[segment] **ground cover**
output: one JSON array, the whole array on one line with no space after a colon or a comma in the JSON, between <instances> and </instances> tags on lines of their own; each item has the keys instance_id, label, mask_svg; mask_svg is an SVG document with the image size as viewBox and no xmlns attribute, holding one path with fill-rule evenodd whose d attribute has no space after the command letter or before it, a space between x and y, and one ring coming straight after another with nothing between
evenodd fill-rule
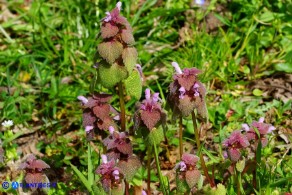
<instances>
[{"instance_id":1,"label":"ground cover","mask_svg":"<svg viewBox=\"0 0 292 195\"><path fill-rule=\"evenodd\" d=\"M141 189L148 190L147 181L150 180L151 193L178 193L177 174L186 171L175 170L175 166L181 161L179 126L180 117L173 121L172 106L167 103L171 91L169 87L176 72L171 62L177 62L181 69L195 67L203 72L197 77L206 89L205 101L208 112L207 118L197 118L198 124L194 131L194 123L190 114L181 120L183 148L183 153L198 155L202 154L212 181L208 180L200 158L196 166L205 179L190 190L198 194L217 193L207 189L213 181L219 190L224 186L227 194L278 194L291 193L291 130L292 64L291 29L292 1L247 1L243 0L227 1L186 1L166 1L148 0L146 1L122 1L121 14L130 22L135 40L133 45L138 53L137 63L141 64L143 75L141 98L133 96L127 89L123 93L125 104L125 119L134 154L142 165L129 182L130 188L129 193L141 193ZM102 164L101 155L105 153L101 140L111 133L105 131L90 141L83 126L82 111L83 107L77 97L80 96L89 97L93 91L111 94L110 104L120 113L120 97L118 87L102 85L96 78L100 74L95 67L103 56L97 50L102 41L101 20L107 16L105 12L114 9L117 2L109 1L5 1L1 2L0 23L0 121L13 120L13 125L8 128L1 126L0 138L2 142L0 182L22 181L26 176L25 171L17 169L31 153L51 167L45 171L50 182L57 182L57 187L47 189L48 194L72 194L93 193L104 188L92 188L91 184L99 183L100 175L93 172ZM268 142L265 147L254 146L254 158L250 147L239 160L246 169L234 169L236 163L229 159L228 150L223 143L235 130L243 130L242 125L257 121L262 117L266 117L264 122L275 127L272 134L267 135ZM168 116L163 126L156 127L165 133L162 140L147 142L137 131L133 119L137 110L136 102L146 99L144 92L148 87L152 92L159 92L162 110ZM1 193L21 193L10 187L6 190L1 187ZM199 136L200 148L194 134L198 131ZM248 166L251 159L257 159L256 163ZM116 130L121 128L121 122L117 122ZM147 166L152 169L148 178ZM254 174L258 180L253 181ZM40 189L34 193L42 193Z\"/></svg>"}]
</instances>

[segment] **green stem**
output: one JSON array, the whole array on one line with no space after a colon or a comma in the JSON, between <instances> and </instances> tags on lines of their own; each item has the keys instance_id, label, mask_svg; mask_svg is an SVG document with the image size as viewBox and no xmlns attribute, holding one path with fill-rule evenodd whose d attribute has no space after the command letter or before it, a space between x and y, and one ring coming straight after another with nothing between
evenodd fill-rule
<instances>
[{"instance_id":1,"label":"green stem","mask_svg":"<svg viewBox=\"0 0 292 195\"><path fill-rule=\"evenodd\" d=\"M237 181L236 179L237 183L237 195L241 195L241 173L235 170L236 171Z\"/></svg>"},{"instance_id":2,"label":"green stem","mask_svg":"<svg viewBox=\"0 0 292 195\"><path fill-rule=\"evenodd\" d=\"M94 182L94 181L93 167L91 158L92 154L91 156L92 152L91 147L89 141L88 144L88 177L89 185L92 186Z\"/></svg>"},{"instance_id":3,"label":"green stem","mask_svg":"<svg viewBox=\"0 0 292 195\"><path fill-rule=\"evenodd\" d=\"M91 94L93 95L95 90L98 78L97 77L97 69L94 74L94 76L93 80L92 80L90 85L90 89L89 89Z\"/></svg>"},{"instance_id":4,"label":"green stem","mask_svg":"<svg viewBox=\"0 0 292 195\"><path fill-rule=\"evenodd\" d=\"M253 186L255 191L257 188L257 178L256 180L257 176L257 172L256 174L257 167L256 152L255 150L255 153L254 162L255 166L253 172Z\"/></svg>"},{"instance_id":5,"label":"green stem","mask_svg":"<svg viewBox=\"0 0 292 195\"><path fill-rule=\"evenodd\" d=\"M119 95L120 105L120 109L121 113L120 111L121 127L121 131L125 131L126 129L126 123L125 119L126 121L125 114L125 106L124 97L123 90L123 86L122 82L120 82L118 83Z\"/></svg>"},{"instance_id":6,"label":"green stem","mask_svg":"<svg viewBox=\"0 0 292 195\"><path fill-rule=\"evenodd\" d=\"M150 184L151 180L150 182L151 174L151 166L150 168L151 160L151 148L152 147L148 146L147 161L147 194L150 195L151 195L151 188Z\"/></svg>"},{"instance_id":7,"label":"green stem","mask_svg":"<svg viewBox=\"0 0 292 195\"><path fill-rule=\"evenodd\" d=\"M208 172L203 156L201 152L200 151L199 155L202 168L207 179L210 184L211 187L215 187L216 186L214 181L212 180L211 179ZM201 147L200 141L199 134L196 121L196 117L194 111L192 113L192 117L194 129L195 137L198 150L199 151Z\"/></svg>"},{"instance_id":8,"label":"green stem","mask_svg":"<svg viewBox=\"0 0 292 195\"><path fill-rule=\"evenodd\" d=\"M180 116L179 127L179 145L180 159L181 159L183 152L183 132L182 127L183 129L182 120L182 116Z\"/></svg>"},{"instance_id":9,"label":"green stem","mask_svg":"<svg viewBox=\"0 0 292 195\"><path fill-rule=\"evenodd\" d=\"M158 153L157 150L155 142L153 146L154 148L155 160L157 169L158 175L160 182L161 188L162 186L163 193L164 195L168 194L165 187L161 171L159 163Z\"/></svg>"}]
</instances>

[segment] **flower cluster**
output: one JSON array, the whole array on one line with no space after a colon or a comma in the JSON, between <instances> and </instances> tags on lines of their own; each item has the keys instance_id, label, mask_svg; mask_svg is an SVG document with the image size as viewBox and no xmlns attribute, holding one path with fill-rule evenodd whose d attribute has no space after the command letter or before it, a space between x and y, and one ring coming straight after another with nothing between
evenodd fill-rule
<instances>
[{"instance_id":1,"label":"flower cluster","mask_svg":"<svg viewBox=\"0 0 292 195\"><path fill-rule=\"evenodd\" d=\"M136 129L140 126L144 126L149 130L151 131L152 129L160 124L165 122L166 118L166 114L162 111L159 95L159 93L155 93L151 95L150 90L151 89L146 89L145 92L145 98L139 106L139 109L136 111L134 119Z\"/></svg>"},{"instance_id":2,"label":"flower cluster","mask_svg":"<svg viewBox=\"0 0 292 195\"><path fill-rule=\"evenodd\" d=\"M127 136L127 132L118 132L114 130L114 127L110 126L109 129L110 135L102 141L107 148L107 156L111 159L116 159L114 160L121 159L119 160L128 159L133 153L132 146L130 142L130 140Z\"/></svg>"},{"instance_id":3,"label":"flower cluster","mask_svg":"<svg viewBox=\"0 0 292 195\"><path fill-rule=\"evenodd\" d=\"M200 180L201 176L201 174L199 170L197 169L196 164L199 159L200 158L192 154L188 154L184 153L182 156L181 160L175 167L177 174L177 183L178 181L180 182L185 181L187 184L189 189L192 189L195 185Z\"/></svg>"},{"instance_id":4,"label":"flower cluster","mask_svg":"<svg viewBox=\"0 0 292 195\"><path fill-rule=\"evenodd\" d=\"M36 157L32 154L27 157L26 162L22 163L19 168L22 169L24 169L26 172L25 179L26 183L40 183L46 181L47 177L46 176L43 172L44 169L50 168L50 166L43 161L41 160L36 159Z\"/></svg>"},{"instance_id":5,"label":"flower cluster","mask_svg":"<svg viewBox=\"0 0 292 195\"><path fill-rule=\"evenodd\" d=\"M254 121L253 121L251 125L243 124L242 127L245 133L244 135L241 131L238 130L233 132L232 132L228 139L227 139L223 142L223 146L228 149L227 150L228 157L234 162L237 162L241 157L241 151L246 148L250 146L253 151L255 151L258 145L258 142L261 141L262 147L265 147L268 143L267 134L272 132L276 128L270 124L268 124L264 123L264 117L260 118L258 122Z\"/></svg>"},{"instance_id":6,"label":"flower cluster","mask_svg":"<svg viewBox=\"0 0 292 195\"><path fill-rule=\"evenodd\" d=\"M238 130L239 131L236 131L232 132L228 139L227 139L223 142L223 146L227 148L227 153L231 160L235 162L239 160L241 156L241 149L244 148L248 147L250 144L248 141L246 136L240 133L242 132Z\"/></svg>"},{"instance_id":7,"label":"flower cluster","mask_svg":"<svg viewBox=\"0 0 292 195\"><path fill-rule=\"evenodd\" d=\"M251 142L254 142L256 147L257 147L257 143L259 139L260 140L263 148L264 147L268 144L267 134L272 133L273 130L275 130L275 127L270 124L268 124L264 123L264 119L262 116L257 123L257 121L253 121L251 125L249 127L247 124L243 124L242 127L246 132L247 139ZM257 129L258 133L256 131Z\"/></svg>"},{"instance_id":8,"label":"flower cluster","mask_svg":"<svg viewBox=\"0 0 292 195\"><path fill-rule=\"evenodd\" d=\"M104 139L103 142L108 152L104 155L102 155L103 162L97 170L96 173L101 174L102 178L102 183L103 187L107 192L111 187L111 191L119 185L113 185L113 183L110 186L110 181L112 182L114 181L114 184L120 184L125 178L129 183L133 177L137 169L142 165L137 157L133 155L133 151L130 139L129 140L127 132L121 132L115 131L114 127L110 125L109 130L109 136ZM109 176L114 170L116 175L111 175L117 177L117 169L123 177L119 177L118 181L112 180ZM116 188L120 190L122 188Z\"/></svg>"},{"instance_id":9,"label":"flower cluster","mask_svg":"<svg viewBox=\"0 0 292 195\"><path fill-rule=\"evenodd\" d=\"M203 117L206 117L207 113L205 101L206 90L202 83L198 80L197 76L201 71L195 68L186 68L182 71L179 66L176 62L172 62L172 66L175 68L176 72L173 77L174 81L170 84L169 89L170 87L169 102L171 107L175 115L179 115L184 117L189 116L194 109L197 109L198 113Z\"/></svg>"},{"instance_id":10,"label":"flower cluster","mask_svg":"<svg viewBox=\"0 0 292 195\"><path fill-rule=\"evenodd\" d=\"M109 162L106 155L101 155L102 161L102 162L98 168L97 167L96 173L101 175L101 179L102 185L105 191L108 192L112 191L112 194L123 194L125 186L123 179L123 177L124 177L119 168L115 166L115 160L113 159L112 158Z\"/></svg>"},{"instance_id":11,"label":"flower cluster","mask_svg":"<svg viewBox=\"0 0 292 195\"><path fill-rule=\"evenodd\" d=\"M104 94L94 94L92 97L86 98L83 96L78 96L78 99L82 102L83 110L83 125L88 135L92 135L89 138L90 140L93 139L93 135L90 134L94 133L94 129L102 130L106 130L111 126L115 126L114 119L118 120L119 119L119 115L117 111L108 103L110 101L111 97L110 95Z\"/></svg>"},{"instance_id":12,"label":"flower cluster","mask_svg":"<svg viewBox=\"0 0 292 195\"><path fill-rule=\"evenodd\" d=\"M102 42L98 46L98 52L102 59L99 63L97 69L99 77L101 84L105 87L111 87L115 85L122 80L128 77L132 72L135 67L138 56L136 49L132 46L135 42L134 39L132 29L129 23L126 18L120 15L121 7L121 2L118 2L115 8L110 12L106 12L106 17L102 19L101 32Z\"/></svg>"}]
</instances>

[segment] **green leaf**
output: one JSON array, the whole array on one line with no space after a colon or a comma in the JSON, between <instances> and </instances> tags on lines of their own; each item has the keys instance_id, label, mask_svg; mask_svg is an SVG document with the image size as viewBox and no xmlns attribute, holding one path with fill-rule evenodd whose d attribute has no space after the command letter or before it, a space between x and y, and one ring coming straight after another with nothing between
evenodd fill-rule
<instances>
[{"instance_id":1,"label":"green leaf","mask_svg":"<svg viewBox=\"0 0 292 195\"><path fill-rule=\"evenodd\" d=\"M81 181L87 189L88 191L92 193L92 190L89 182L85 177L75 166L70 163L69 163L73 170L77 175Z\"/></svg>"},{"instance_id":2,"label":"green leaf","mask_svg":"<svg viewBox=\"0 0 292 195\"><path fill-rule=\"evenodd\" d=\"M113 64L116 59L119 58L123 51L123 46L120 42L114 41L110 41L108 42L104 42L99 44L98 47L98 51L101 57L106 60L109 64Z\"/></svg>"},{"instance_id":3,"label":"green leaf","mask_svg":"<svg viewBox=\"0 0 292 195\"><path fill-rule=\"evenodd\" d=\"M264 13L260 15L259 20L262 22L266 22L264 23L270 22L274 20L274 16L273 12L267 11L265 12Z\"/></svg>"},{"instance_id":4,"label":"green leaf","mask_svg":"<svg viewBox=\"0 0 292 195\"><path fill-rule=\"evenodd\" d=\"M279 63L275 65L275 69L278 71L283 71L288 73L292 73L292 63L287 63L289 62L285 63Z\"/></svg>"},{"instance_id":5,"label":"green leaf","mask_svg":"<svg viewBox=\"0 0 292 195\"><path fill-rule=\"evenodd\" d=\"M119 64L115 63L114 64L110 66L105 62L101 62L98 68L98 74L100 81L100 82L104 87L109 88L113 87L114 86L119 82L126 78L127 78L128 74L126 68L126 67L118 65Z\"/></svg>"},{"instance_id":6,"label":"green leaf","mask_svg":"<svg viewBox=\"0 0 292 195\"><path fill-rule=\"evenodd\" d=\"M118 166L124 175L124 177L128 183L129 182L132 181L133 178L137 171L141 166L141 163L139 159L134 156L130 157L129 158L127 161L120 160L117 164L117 168Z\"/></svg>"},{"instance_id":7,"label":"green leaf","mask_svg":"<svg viewBox=\"0 0 292 195\"><path fill-rule=\"evenodd\" d=\"M259 89L254 89L253 91L253 95L256 96L262 96L263 92Z\"/></svg>"},{"instance_id":8,"label":"green leaf","mask_svg":"<svg viewBox=\"0 0 292 195\"><path fill-rule=\"evenodd\" d=\"M136 70L134 70L130 76L125 80L125 87L128 95L129 95L137 100L139 100L141 98L142 88L142 83L140 75L138 71Z\"/></svg>"},{"instance_id":9,"label":"green leaf","mask_svg":"<svg viewBox=\"0 0 292 195\"><path fill-rule=\"evenodd\" d=\"M185 179L183 180L179 178L179 174L177 172L176 174L176 181L177 193L184 193L188 191L189 189L189 187Z\"/></svg>"},{"instance_id":10,"label":"green leaf","mask_svg":"<svg viewBox=\"0 0 292 195\"><path fill-rule=\"evenodd\" d=\"M221 16L221 15L214 13L215 17L219 20L221 20L219 21L228 26L231 26L231 22L226 18Z\"/></svg>"},{"instance_id":11,"label":"green leaf","mask_svg":"<svg viewBox=\"0 0 292 195\"><path fill-rule=\"evenodd\" d=\"M250 68L248 66L244 65L243 68L243 72L246 74L250 74Z\"/></svg>"},{"instance_id":12,"label":"green leaf","mask_svg":"<svg viewBox=\"0 0 292 195\"><path fill-rule=\"evenodd\" d=\"M146 141L147 141L149 145L159 144L163 139L163 129L161 128L153 128L148 135Z\"/></svg>"},{"instance_id":13,"label":"green leaf","mask_svg":"<svg viewBox=\"0 0 292 195\"><path fill-rule=\"evenodd\" d=\"M142 186L143 182L143 167L140 167L137 171L132 180L131 183L132 184L136 186Z\"/></svg>"},{"instance_id":14,"label":"green leaf","mask_svg":"<svg viewBox=\"0 0 292 195\"><path fill-rule=\"evenodd\" d=\"M128 47L123 50L122 56L124 64L126 67L129 73L130 74L135 66L137 61L138 55L138 54L135 48L133 47Z\"/></svg>"},{"instance_id":15,"label":"green leaf","mask_svg":"<svg viewBox=\"0 0 292 195\"><path fill-rule=\"evenodd\" d=\"M95 195L99 194L97 195L104 195L108 194L105 192L100 184L100 183L97 185L93 185L93 192Z\"/></svg>"},{"instance_id":16,"label":"green leaf","mask_svg":"<svg viewBox=\"0 0 292 195\"><path fill-rule=\"evenodd\" d=\"M12 136L8 138L3 141L2 146L6 146L7 143L11 143L12 141L19 137L24 133L22 132L18 132L16 133Z\"/></svg>"}]
</instances>

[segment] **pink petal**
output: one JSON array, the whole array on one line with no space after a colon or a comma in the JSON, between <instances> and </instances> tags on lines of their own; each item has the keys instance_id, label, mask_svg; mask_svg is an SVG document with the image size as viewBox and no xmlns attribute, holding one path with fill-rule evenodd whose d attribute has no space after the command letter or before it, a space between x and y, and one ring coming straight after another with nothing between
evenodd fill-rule
<instances>
[{"instance_id":1,"label":"pink petal","mask_svg":"<svg viewBox=\"0 0 292 195\"><path fill-rule=\"evenodd\" d=\"M113 126L109 126L109 130L110 134L113 134L115 130Z\"/></svg>"},{"instance_id":2,"label":"pink petal","mask_svg":"<svg viewBox=\"0 0 292 195\"><path fill-rule=\"evenodd\" d=\"M250 128L249 128L248 124L242 124L242 129L246 131L249 131Z\"/></svg>"},{"instance_id":3,"label":"pink petal","mask_svg":"<svg viewBox=\"0 0 292 195\"><path fill-rule=\"evenodd\" d=\"M263 123L264 121L264 117L262 117L259 119L259 123Z\"/></svg>"},{"instance_id":4,"label":"pink petal","mask_svg":"<svg viewBox=\"0 0 292 195\"><path fill-rule=\"evenodd\" d=\"M83 104L87 104L88 103L88 99L83 96L78 96L77 99L81 101L82 101Z\"/></svg>"},{"instance_id":5,"label":"pink petal","mask_svg":"<svg viewBox=\"0 0 292 195\"><path fill-rule=\"evenodd\" d=\"M95 127L93 126L87 126L86 125L85 130L87 133L93 129Z\"/></svg>"},{"instance_id":6,"label":"pink petal","mask_svg":"<svg viewBox=\"0 0 292 195\"><path fill-rule=\"evenodd\" d=\"M116 5L116 7L117 7L120 12L121 10L122 2L121 4L120 0Z\"/></svg>"},{"instance_id":7,"label":"pink petal","mask_svg":"<svg viewBox=\"0 0 292 195\"><path fill-rule=\"evenodd\" d=\"M272 130L273 132L276 128L274 126L270 126L267 133L272 133Z\"/></svg>"},{"instance_id":8,"label":"pink petal","mask_svg":"<svg viewBox=\"0 0 292 195\"><path fill-rule=\"evenodd\" d=\"M154 93L152 97L152 98L154 102L158 102L159 98L159 93Z\"/></svg>"},{"instance_id":9,"label":"pink petal","mask_svg":"<svg viewBox=\"0 0 292 195\"><path fill-rule=\"evenodd\" d=\"M106 22L112 21L111 20L112 18L110 12L106 12L106 16L103 20Z\"/></svg>"},{"instance_id":10,"label":"pink petal","mask_svg":"<svg viewBox=\"0 0 292 195\"><path fill-rule=\"evenodd\" d=\"M108 163L107 158L107 156L105 155L101 155L102 161L104 164Z\"/></svg>"},{"instance_id":11,"label":"pink petal","mask_svg":"<svg viewBox=\"0 0 292 195\"><path fill-rule=\"evenodd\" d=\"M150 89L148 87L145 91L145 99L148 100L149 100L151 96L150 91Z\"/></svg>"},{"instance_id":12,"label":"pink petal","mask_svg":"<svg viewBox=\"0 0 292 195\"><path fill-rule=\"evenodd\" d=\"M177 74L182 74L182 72L177 62L172 62L172 66L174 67Z\"/></svg>"}]
</instances>

